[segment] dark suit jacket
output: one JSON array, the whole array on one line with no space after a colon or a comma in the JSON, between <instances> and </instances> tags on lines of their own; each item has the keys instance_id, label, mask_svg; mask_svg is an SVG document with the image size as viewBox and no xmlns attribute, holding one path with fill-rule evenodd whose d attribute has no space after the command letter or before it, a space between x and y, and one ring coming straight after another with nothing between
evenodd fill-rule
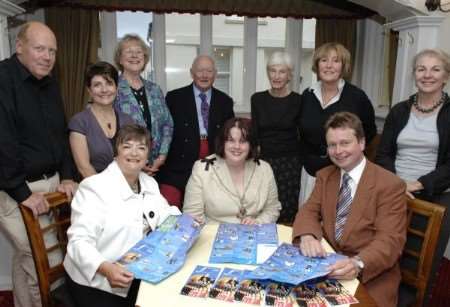
<instances>
[{"instance_id":1,"label":"dark suit jacket","mask_svg":"<svg viewBox=\"0 0 450 307\"><path fill-rule=\"evenodd\" d=\"M297 214L293 227L293 240L304 234L311 234L320 240L323 236L330 243L335 250L348 256L358 255L363 261L365 266L362 273L361 281L379 306L394 307L397 303L398 288L401 277L398 263L406 238L406 229L407 223L405 185L398 177L367 160L366 165L356 191L348 218L344 227L342 238L339 243L335 241L335 231L336 209L340 184L340 169L334 165L326 167L317 173L317 180L313 191L309 199Z\"/></svg>"},{"instance_id":2,"label":"dark suit jacket","mask_svg":"<svg viewBox=\"0 0 450 307\"><path fill-rule=\"evenodd\" d=\"M168 92L166 96L166 102L173 118L174 125L174 129L172 141L166 162L158 175L158 179L159 183L168 184L172 185L183 191L191 173L192 168L199 155L200 137L197 112L193 90L193 83L189 84L191 85ZM219 131L227 119L234 117L233 106L233 100L226 94L212 87L212 92L209 111L208 130L208 135L209 153L215 153L215 140Z\"/></svg>"}]
</instances>

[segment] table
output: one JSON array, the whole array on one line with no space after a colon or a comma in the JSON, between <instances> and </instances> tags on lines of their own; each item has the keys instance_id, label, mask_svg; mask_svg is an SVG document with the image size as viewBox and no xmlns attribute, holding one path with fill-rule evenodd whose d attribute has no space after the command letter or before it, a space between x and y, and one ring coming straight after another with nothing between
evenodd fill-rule
<instances>
[{"instance_id":1,"label":"table","mask_svg":"<svg viewBox=\"0 0 450 307\"><path fill-rule=\"evenodd\" d=\"M256 266L233 264L229 263L225 264L209 264L208 261L215 236L218 228L218 224L207 224L203 229L197 241L188 254L185 264L179 271L160 283L155 285L142 281L139 289L136 306L143 307L187 307L191 306L200 307L204 306L209 307L213 305L221 307L244 306L253 306L247 304L234 302L234 303L225 302L209 298L205 299L186 296L179 294L181 289L189 277L196 265L202 265L214 267L227 267L239 269L252 269ZM356 296L360 303L352 306L365 307L376 307L377 305L368 294L366 289L356 279L349 281L341 281L344 287ZM277 226L279 241L291 243L292 229L293 228L281 225ZM325 240L322 241L327 251L332 251L332 249Z\"/></svg>"}]
</instances>

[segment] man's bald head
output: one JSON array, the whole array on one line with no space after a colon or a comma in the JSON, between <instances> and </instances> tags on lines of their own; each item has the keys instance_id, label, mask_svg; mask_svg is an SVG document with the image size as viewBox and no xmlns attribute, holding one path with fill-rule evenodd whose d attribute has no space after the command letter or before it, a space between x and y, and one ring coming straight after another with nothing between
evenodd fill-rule
<instances>
[{"instance_id":1,"label":"man's bald head","mask_svg":"<svg viewBox=\"0 0 450 307\"><path fill-rule=\"evenodd\" d=\"M29 71L32 75L38 79L41 79L50 74L55 62L57 46L55 35L50 28L41 22L31 21L23 25L19 31L16 42L16 53L19 60Z\"/></svg>"},{"instance_id":2,"label":"man's bald head","mask_svg":"<svg viewBox=\"0 0 450 307\"><path fill-rule=\"evenodd\" d=\"M190 71L193 80L196 87L203 92L209 90L212 86L215 80L217 72L215 66L215 62L210 56L206 55L198 55L194 60Z\"/></svg>"}]
</instances>

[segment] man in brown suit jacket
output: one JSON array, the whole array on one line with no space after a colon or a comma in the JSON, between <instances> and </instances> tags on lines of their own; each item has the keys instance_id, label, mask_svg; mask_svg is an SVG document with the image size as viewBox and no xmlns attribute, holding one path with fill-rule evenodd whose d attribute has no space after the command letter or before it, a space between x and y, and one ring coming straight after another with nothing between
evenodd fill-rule
<instances>
[{"instance_id":1,"label":"man in brown suit jacket","mask_svg":"<svg viewBox=\"0 0 450 307\"><path fill-rule=\"evenodd\" d=\"M358 117L345 111L331 116L325 126L329 157L335 165L329 166L317 172L316 183L311 196L297 214L293 228L293 242L300 242L300 249L305 256L323 256L325 252L319 241L324 237L337 252L347 255L348 259L342 260L331 266L329 277L339 279L352 279L358 277L379 306L388 307L397 305L398 288L401 277L398 263L406 238L406 226L407 222L406 211L405 185L398 177L367 160L364 156L365 140L362 126ZM350 195L346 212L342 208L344 194ZM344 177L351 177L342 184ZM348 193L343 192L347 188Z\"/></svg>"}]
</instances>

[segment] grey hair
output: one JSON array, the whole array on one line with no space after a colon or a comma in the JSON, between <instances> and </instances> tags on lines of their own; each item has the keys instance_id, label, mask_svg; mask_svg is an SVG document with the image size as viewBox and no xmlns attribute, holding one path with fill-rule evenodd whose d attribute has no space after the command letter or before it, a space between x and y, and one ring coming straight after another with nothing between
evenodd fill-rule
<instances>
[{"instance_id":1,"label":"grey hair","mask_svg":"<svg viewBox=\"0 0 450 307\"><path fill-rule=\"evenodd\" d=\"M266 68L268 71L270 67L276 65L285 65L289 70L292 74L294 68L291 56L286 52L282 51L277 51L273 53L272 53L267 62Z\"/></svg>"}]
</instances>

